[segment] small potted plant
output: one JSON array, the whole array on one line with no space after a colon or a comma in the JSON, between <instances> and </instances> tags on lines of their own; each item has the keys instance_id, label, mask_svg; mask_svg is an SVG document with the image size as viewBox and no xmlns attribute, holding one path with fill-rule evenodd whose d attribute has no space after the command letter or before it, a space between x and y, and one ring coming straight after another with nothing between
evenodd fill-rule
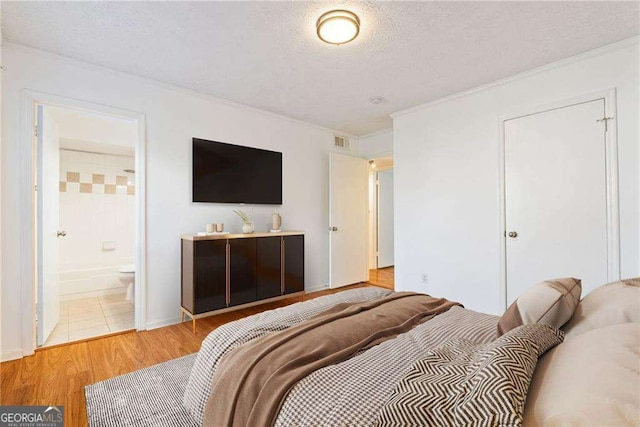
<instances>
[{"instance_id":1,"label":"small potted plant","mask_svg":"<svg viewBox=\"0 0 640 427\"><path fill-rule=\"evenodd\" d=\"M254 232L254 230L253 221L251 217L242 211L238 210L234 210L233 212L235 213L242 219L243 223L242 230L244 234L249 234Z\"/></svg>"}]
</instances>

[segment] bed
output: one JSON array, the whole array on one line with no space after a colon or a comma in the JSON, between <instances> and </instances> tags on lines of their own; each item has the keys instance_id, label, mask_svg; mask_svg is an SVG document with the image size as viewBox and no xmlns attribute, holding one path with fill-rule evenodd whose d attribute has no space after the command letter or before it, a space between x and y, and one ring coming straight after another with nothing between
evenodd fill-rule
<instances>
[{"instance_id":1,"label":"bed","mask_svg":"<svg viewBox=\"0 0 640 427\"><path fill-rule=\"evenodd\" d=\"M346 291L247 317L213 330L189 366L190 371L172 382L182 382L177 411L184 421L173 425L240 426L244 425L309 426L542 425L640 425L640 279L631 279L600 287L580 301L578 294L573 307L563 299L555 318L531 323L520 297L519 324L501 331L499 324L513 321L513 310L500 317L468 310L456 303L411 293L399 293L372 287ZM307 357L325 342L342 339L334 328L323 331L333 338L294 341L309 332L314 322L325 327L333 322L350 321L344 310L373 315L376 321L365 318L364 327L383 324L391 317L400 316L384 338L376 330L358 335L359 328L338 328L360 344L342 342L320 357ZM140 425L171 425L166 415L162 418L140 417ZM86 392L91 425L110 425L91 415L93 396ZM325 364L312 367L314 360L294 364L295 360L328 358ZM534 293L535 309L550 311L539 305L541 296ZM567 322L563 331L547 323ZM263 363L275 348L282 352ZM568 385L576 383L576 387L567 393ZM573 291L562 294L571 297Z\"/></svg>"}]
</instances>

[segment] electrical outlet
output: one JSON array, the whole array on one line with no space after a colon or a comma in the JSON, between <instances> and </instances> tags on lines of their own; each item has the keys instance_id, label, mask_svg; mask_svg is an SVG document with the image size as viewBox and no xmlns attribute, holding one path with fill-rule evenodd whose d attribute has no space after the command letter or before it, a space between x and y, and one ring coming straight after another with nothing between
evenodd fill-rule
<instances>
[{"instance_id":1,"label":"electrical outlet","mask_svg":"<svg viewBox=\"0 0 640 427\"><path fill-rule=\"evenodd\" d=\"M422 276L422 282L425 284L429 283L428 282L428 277L427 273L423 273Z\"/></svg>"}]
</instances>

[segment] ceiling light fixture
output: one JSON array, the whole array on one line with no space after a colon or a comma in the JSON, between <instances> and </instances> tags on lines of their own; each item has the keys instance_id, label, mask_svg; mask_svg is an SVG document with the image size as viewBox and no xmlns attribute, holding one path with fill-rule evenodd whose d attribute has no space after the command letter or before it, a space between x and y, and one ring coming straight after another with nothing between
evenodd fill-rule
<instances>
[{"instance_id":1,"label":"ceiling light fixture","mask_svg":"<svg viewBox=\"0 0 640 427\"><path fill-rule=\"evenodd\" d=\"M376 168L377 164L376 166L375 160L369 160L369 164L372 168Z\"/></svg>"},{"instance_id":2,"label":"ceiling light fixture","mask_svg":"<svg viewBox=\"0 0 640 427\"><path fill-rule=\"evenodd\" d=\"M385 98L381 96L374 96L369 99L369 102L373 104L380 104L384 102L385 102Z\"/></svg>"},{"instance_id":3,"label":"ceiling light fixture","mask_svg":"<svg viewBox=\"0 0 640 427\"><path fill-rule=\"evenodd\" d=\"M347 43L355 39L359 33L360 27L360 21L357 15L352 12L345 10L332 10L320 16L316 24L318 37L326 43L338 45Z\"/></svg>"}]
</instances>

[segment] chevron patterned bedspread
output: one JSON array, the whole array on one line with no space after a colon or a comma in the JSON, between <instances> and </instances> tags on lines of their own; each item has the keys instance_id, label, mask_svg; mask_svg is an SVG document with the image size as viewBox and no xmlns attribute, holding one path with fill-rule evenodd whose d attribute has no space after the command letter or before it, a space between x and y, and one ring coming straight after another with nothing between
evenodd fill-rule
<instances>
[{"instance_id":1,"label":"chevron patterned bedspread","mask_svg":"<svg viewBox=\"0 0 640 427\"><path fill-rule=\"evenodd\" d=\"M383 407L376 422L376 427L415 426L487 426L522 426L528 389L539 357L549 349L562 342L565 333L550 326L542 324L526 324L510 331L488 344L477 344L463 338L453 340L429 352L415 363L401 380L395 385L393 393Z\"/></svg>"}]
</instances>

